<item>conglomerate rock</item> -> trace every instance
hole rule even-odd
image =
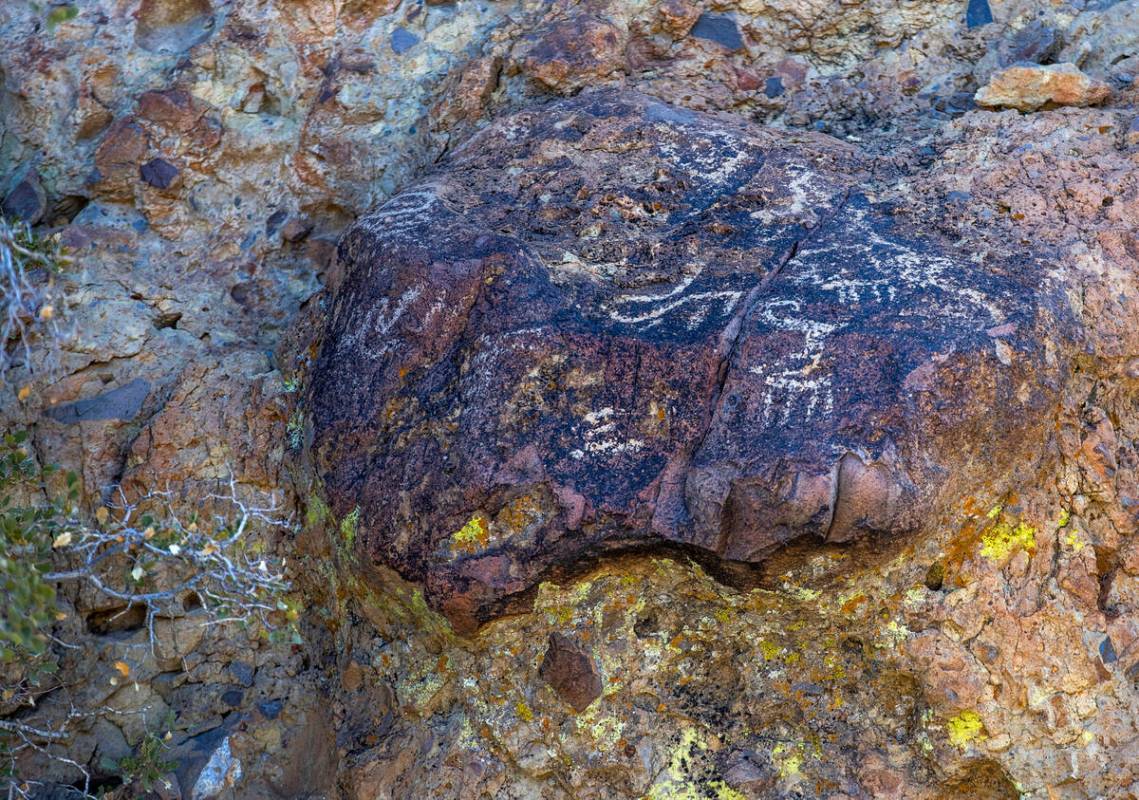
[[[687,545],[729,561],[756,562],[796,539],[843,542],[869,532],[894,533],[918,529],[937,498],[983,480],[997,481],[1044,440],[1062,378],[1068,316],[1039,256],[971,252],[968,242],[950,243],[931,230],[898,222],[851,187],[855,156],[825,137],[805,138],[678,109],[636,94],[582,93],[578,98],[504,118],[464,145],[442,167],[346,232],[340,255],[348,275],[337,294],[321,354],[313,371],[311,407],[319,474],[339,517],[359,510],[359,545],[371,556],[426,584],[428,599],[461,626],[484,620],[545,576],[611,552],[663,542]]]

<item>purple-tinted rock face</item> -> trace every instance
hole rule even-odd
[[[671,544],[703,551],[712,559],[757,562],[792,540],[846,541],[867,533],[913,531],[940,493],[996,480],[1042,441],[1063,369],[1052,353],[1059,305],[1031,257],[1005,261],[899,222],[852,189],[857,155],[836,140],[767,129],[674,108],[633,93],[593,93],[505,118],[468,142],[433,174],[351,228],[340,245],[348,276],[339,290],[313,377],[311,403],[316,463],[335,512],[361,511],[358,547],[425,586],[427,599],[465,630],[494,616],[542,578],[617,551]]]

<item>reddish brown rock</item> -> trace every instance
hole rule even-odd
[[[527,53],[523,63],[524,71],[549,89],[562,93],[568,93],[607,78],[621,70],[624,59],[625,33],[610,21],[588,14],[579,14],[567,20],[556,23],[539,32],[537,44]]]
[[[361,509],[359,543],[370,556],[425,584],[428,600],[465,628],[498,614],[545,576],[629,549],[677,545],[725,562],[758,562],[793,540],[845,542],[863,535],[917,530],[933,499],[958,487],[996,480],[1039,448],[1063,370],[1046,352],[1060,347],[1068,329],[1063,305],[1034,257],[974,256],[935,234],[903,223],[849,188],[857,161],[852,151],[825,137],[795,137],[743,123],[677,109],[635,94],[595,93],[504,119],[457,151],[439,171],[348,231],[340,256],[349,271],[337,297],[313,380],[311,404],[317,466],[338,515]]]
[[[1013,108],[1023,111],[1032,111],[1048,106],[1091,106],[1102,102],[1110,96],[1110,87],[1105,83],[1090,77],[1071,64],[1017,65],[1007,68],[992,76],[988,84],[980,89],[975,96],[976,103],[986,108]]]
[[[152,91],[142,94],[138,100],[138,117],[157,124],[173,132],[184,133],[190,131],[207,110],[207,106],[183,90],[170,90],[168,91]]]
[[[133,196],[133,185],[138,181],[138,171],[146,156],[149,144],[145,130],[136,122],[129,118],[116,122],[106,133],[95,154],[95,172],[93,182],[102,194],[118,199],[128,199]]]
[[[568,703],[579,713],[584,710],[602,694],[602,682],[592,659],[580,646],[564,635],[554,632],[549,638],[548,648],[539,669],[539,675],[545,681]]]

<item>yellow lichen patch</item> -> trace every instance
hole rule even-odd
[[[772,762],[776,767],[781,780],[788,781],[795,779],[800,775],[803,762],[801,747],[793,747],[784,743],[779,743],[771,751]]]
[[[760,642],[760,649],[766,661],[773,661],[778,659],[782,653],[782,649],[778,644],[765,639]]]
[[[946,729],[950,743],[961,749],[965,749],[973,742],[985,738],[983,722],[977,712],[970,710],[966,710],[947,720]]]
[[[1057,522],[1057,528],[1065,528],[1069,523],[1071,518],[1070,511],[1063,507],[1060,511]]]
[[[1085,543],[1081,538],[1077,530],[1072,530],[1063,537],[1063,541],[1069,548],[1078,553],[1084,548]]]
[[[1001,521],[982,534],[981,541],[981,555],[994,561],[1002,561],[1009,557],[1015,550],[1022,549],[1030,553],[1035,552],[1035,528],[1021,521],[1014,526],[1006,521]]]
[[[891,620],[882,630],[883,637],[889,641],[890,645],[895,647],[905,641],[910,636],[911,632],[905,625],[900,623],[896,620]]]
[[[668,766],[650,789],[645,800],[701,800],[703,795],[700,788],[690,776],[695,749],[705,750],[707,746],[694,728],[685,728],[681,733],[681,740],[671,753]]]
[[[518,717],[524,722],[528,723],[533,721],[534,717],[533,713],[529,706],[524,701],[520,700],[515,704],[515,710]]]
[[[477,512],[466,524],[451,536],[451,548],[453,553],[473,554],[485,549],[489,542],[490,535],[489,526],[489,520],[481,512]]]
[[[621,738],[625,727],[625,723],[613,715],[598,716],[598,705],[594,704],[576,719],[576,723],[578,730],[587,732],[594,742],[599,751],[608,751],[614,749]]]
[[[821,593],[817,590],[811,589],[806,587],[796,586],[785,583],[783,587],[788,594],[795,599],[801,602],[811,602],[815,601],[819,598]]]

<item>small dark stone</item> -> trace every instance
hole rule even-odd
[[[540,676],[568,703],[578,712],[584,711],[602,693],[602,681],[591,658],[572,640],[561,634],[555,633],[550,635],[548,649],[539,670]]]
[[[932,104],[935,111],[954,117],[960,116],[975,107],[973,95],[967,92],[957,92],[948,96],[940,96],[933,99]]]
[[[1111,639],[1109,636],[1104,638],[1100,644],[1099,649],[1101,659],[1105,665],[1117,661],[1118,657]]]
[[[946,200],[951,203],[965,204],[970,202],[972,198],[971,193],[963,191],[955,190],[947,193]]]
[[[223,693],[221,697],[222,702],[227,705],[232,707],[236,707],[240,705],[244,697],[244,691],[237,689],[233,689]]]
[[[127,421],[132,420],[138,413],[149,392],[150,386],[149,382],[139,377],[123,386],[90,398],[50,408],[44,413],[51,419],[66,424],[73,424],[89,421],[114,420]]]
[[[743,41],[735,20],[727,16],[705,13],[700,16],[690,32],[692,36],[712,41],[730,50],[738,50],[743,48]]]
[[[1057,30],[1038,20],[1034,20],[1014,34],[1012,38],[1000,45],[999,52],[999,61],[1003,67],[1019,62],[1040,63],[1049,63],[1059,51],[1061,44]]]
[[[273,236],[282,224],[287,219],[288,213],[283,210],[278,210],[271,215],[266,221],[266,232],[267,236]]]
[[[229,671],[244,687],[248,687],[252,685],[254,680],[254,671],[253,667],[243,662],[236,661],[229,664]]]
[[[32,171],[16,183],[7,194],[0,205],[0,209],[5,217],[21,221],[33,225],[41,221],[46,210],[46,194],[36,173]]]
[[[418,44],[420,40],[419,37],[402,27],[398,27],[391,33],[391,45],[392,49],[397,55],[402,54]]]
[[[938,591],[943,587],[945,571],[944,566],[941,562],[934,562],[927,571],[924,580],[926,587],[932,591]]]
[[[766,79],[764,93],[769,98],[774,98],[783,95],[785,90],[781,77],[774,76]]]
[[[283,707],[283,702],[280,700],[261,701],[257,706],[259,711],[268,719],[273,720],[277,718]]]
[[[168,189],[180,173],[179,169],[172,164],[161,158],[155,158],[143,164],[140,168],[140,174],[143,181],[152,186],[161,189]]]
[[[966,16],[967,27],[971,29],[991,23],[993,19],[992,13],[989,5],[988,0],[969,0]]]

